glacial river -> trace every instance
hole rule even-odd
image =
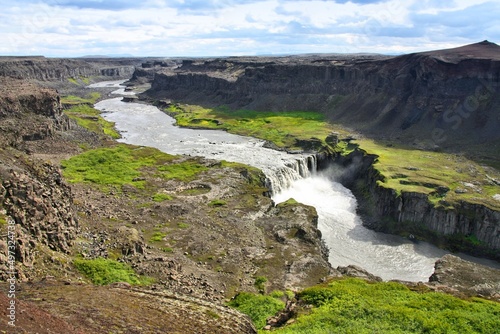
[[[375,232],[364,227],[361,220],[356,213],[357,202],[352,193],[347,189],[327,175],[319,173],[301,176],[296,175],[298,168],[292,170],[286,166],[297,166],[297,161],[308,161],[306,156],[288,154],[263,147],[264,142],[257,139],[230,134],[226,132],[213,130],[196,130],[176,127],[174,119],[153,106],[143,104],[122,102],[120,96],[99,102],[94,106],[103,112],[102,116],[107,120],[115,123],[122,136],[121,142],[153,147],[170,154],[182,154],[243,163],[262,169],[275,189],[273,200],[277,203],[293,198],[298,201],[315,207],[319,215],[318,223],[324,240],[330,251],[329,260],[333,267],[351,265],[357,265],[386,280],[397,279],[412,281],[426,281],[433,272],[434,262],[448,252],[424,242],[414,243],[402,237]],[[123,89],[119,87],[119,82],[107,82],[94,85],[98,86],[118,87],[114,94],[123,94]],[[468,257],[466,259],[499,267],[496,262]]]

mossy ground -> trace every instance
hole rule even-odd
[[[322,113],[314,112],[297,111],[287,112],[262,112],[247,110],[239,110],[233,111],[223,107],[211,109],[190,105],[182,105],[182,107],[176,106],[171,106],[167,111],[173,114],[179,126],[201,128],[218,129],[241,135],[250,136],[270,141],[280,147],[297,148],[296,144],[296,140],[308,140],[312,138],[318,138],[323,139],[327,136],[335,129],[333,125],[329,124]]]
[[[309,307],[302,307],[293,323],[273,331],[277,333],[311,334],[318,333],[500,333],[500,304],[477,298],[466,300],[442,293],[432,292],[425,289],[421,291],[413,291],[404,285],[396,282],[385,282],[371,283],[360,279],[348,278],[333,281],[329,283],[308,288],[298,293],[297,298]],[[249,315],[259,330],[265,325],[265,318],[273,315],[272,312],[280,311],[279,304],[275,303],[270,296],[243,294],[228,304]],[[269,305],[276,306],[271,311]]]
[[[100,116],[100,112],[89,105],[85,104],[80,104],[81,102],[75,103],[76,105],[64,111],[66,115],[77,122],[77,124],[101,136],[108,136],[114,139],[120,138],[121,136],[114,127],[114,123],[106,121],[105,119]]]
[[[95,285],[105,285],[116,282],[125,282],[134,285],[148,285],[152,283],[154,279],[138,276],[129,265],[109,259],[101,258],[94,259],[77,259],[73,261],[73,265]]]
[[[500,186],[494,182],[500,179],[500,173],[494,169],[477,163],[459,155],[419,150],[371,140],[357,140],[357,144],[368,153],[378,155],[377,162],[373,165],[381,174],[385,180],[379,182],[381,186],[394,189],[399,193],[404,192],[417,192],[427,194],[430,201],[436,205],[448,208],[461,201],[480,204],[484,205],[496,210],[500,210],[500,201],[496,200],[493,196],[500,193]]]
[[[122,144],[109,147],[101,148],[85,152],[62,162],[64,176],[71,182],[90,183],[106,189],[112,188],[119,190],[125,185],[130,185],[139,189],[145,189],[146,183],[142,175],[147,172],[152,173],[163,179],[175,179],[186,182],[191,180],[200,173],[209,169],[195,160],[187,160],[161,152],[156,149]],[[154,194],[152,200],[159,201],[168,199],[168,195]]]
[[[74,95],[70,95],[62,96],[61,99],[61,103],[65,105],[77,105],[84,104],[91,105],[97,102],[98,99],[101,98],[101,93],[97,92],[92,92],[87,95],[83,97]]]

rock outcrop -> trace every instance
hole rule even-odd
[[[435,262],[435,270],[429,280],[432,285],[444,287],[469,296],[480,296],[490,298],[494,300],[500,301],[500,270],[484,266],[466,261],[458,257],[451,255],[447,255]]]
[[[40,165],[33,163],[29,168],[30,172],[16,171],[12,170],[7,175],[5,170],[1,170],[0,200],[6,216],[15,223],[16,229],[15,234],[16,246],[15,259],[20,264],[17,269],[17,273],[20,278],[26,278],[35,260],[36,249],[38,245],[45,245],[51,250],[69,253],[77,234],[78,226],[72,205],[72,197],[70,189],[63,181],[59,170],[49,164]],[[8,278],[0,275],[2,280]],[[6,273],[7,269],[0,272]],[[2,250],[7,248],[1,246]],[[2,266],[7,264],[2,262]]]
[[[20,264],[17,269],[17,276],[23,279],[29,277],[36,258],[37,247],[43,245],[54,251],[68,253],[77,233],[77,222],[73,211],[71,190],[63,181],[59,169],[47,162],[40,161],[25,154],[28,150],[29,142],[53,139],[57,132],[68,130],[72,124],[62,112],[59,97],[56,92],[22,80],[0,77],[0,142],[2,146],[0,153],[0,209],[5,220],[15,224],[16,261]],[[2,260],[7,258],[6,240],[1,240],[0,245]],[[2,270],[0,275],[3,280],[7,270]],[[1,261],[2,269],[5,269],[6,261]]]

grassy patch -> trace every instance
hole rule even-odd
[[[151,237],[149,240],[151,242],[158,242],[163,241],[167,234],[165,233],[159,232],[155,232]]]
[[[88,260],[78,259],[73,261],[73,265],[95,285],[105,285],[116,282],[126,282],[135,285],[145,285],[150,284],[154,281],[151,278],[141,277],[136,274],[131,267],[126,264],[118,262],[113,260],[101,258],[96,258],[98,259]]]
[[[228,304],[230,306],[248,315],[252,320],[257,328],[260,329],[266,325],[266,320],[284,308],[285,305],[283,301],[277,299],[269,296],[258,295],[249,293],[240,293],[233,298]]]
[[[156,193],[152,198],[153,201],[156,202],[162,202],[168,200],[172,200],[173,198],[172,196],[167,194],[161,193]]]
[[[73,105],[86,104],[90,105],[95,104],[100,97],[101,97],[101,93],[97,92],[90,92],[86,97],[82,97],[73,95],[62,96],[61,99],[61,103],[67,105]]]
[[[210,168],[193,161],[189,161],[179,162],[181,163],[167,165],[158,167],[159,175],[160,176],[165,179],[175,179],[181,181],[188,182],[194,180],[198,174],[209,169]]]
[[[500,326],[500,304],[480,299],[463,300],[446,294],[430,292],[417,292],[409,290],[406,286],[393,282],[369,283],[359,279],[343,279],[329,284],[306,289],[298,294],[299,299],[313,306],[311,311],[298,316],[295,323],[275,331],[277,333],[383,333],[497,333]]]
[[[227,202],[223,200],[217,199],[215,200],[213,200],[209,202],[209,206],[216,207],[224,206],[227,205]]]
[[[381,186],[394,189],[398,192],[417,192],[429,195],[429,201],[438,206],[449,208],[454,203],[463,201],[485,205],[496,210],[500,209],[500,201],[495,200],[493,196],[500,193],[500,186],[495,184],[491,179],[500,179],[500,173],[489,168],[488,169],[462,156],[447,153],[426,151],[397,146],[366,140],[361,140],[357,142],[363,150],[371,154],[376,154],[378,158],[374,166],[383,177],[383,181],[378,182]]]
[[[140,177],[141,173],[140,169],[147,166],[155,166],[162,165],[175,159],[175,157],[151,148],[133,146],[121,144],[110,148],[102,148],[85,152],[62,162],[63,172],[64,176],[71,182],[76,183],[90,183],[105,187],[114,186],[118,187],[127,184],[133,185],[137,188],[143,188],[145,183]]]
[[[113,122],[109,122],[100,116],[100,112],[89,105],[85,104],[80,104],[74,106],[67,110],[65,110],[66,115],[77,122],[77,124],[95,133],[102,135],[106,135],[111,137],[117,139],[122,136],[115,130]]]
[[[173,106],[167,110],[177,119],[177,124],[181,126],[205,128],[225,130],[232,133],[259,138],[270,141],[281,147],[295,147],[297,139],[302,140],[307,140],[313,137],[325,138],[334,129],[333,125],[327,123],[325,117],[322,113],[314,112],[297,111],[287,112],[262,112],[247,110],[241,110],[233,111],[223,107],[211,109],[188,105],[181,108]]]
[[[266,277],[262,276],[259,276],[255,278],[255,280],[254,285],[260,293],[265,293],[265,285],[268,280]]]
[[[189,228],[190,225],[186,223],[179,223],[178,222],[177,227],[183,229]]]
[[[277,207],[284,207],[297,205],[300,203],[295,200],[296,199],[291,198],[286,201],[278,204]]]

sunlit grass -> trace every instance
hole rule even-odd
[[[95,259],[77,259],[72,262],[76,269],[89,279],[96,285],[105,285],[117,282],[125,282],[134,285],[149,285],[155,281],[151,278],[137,275],[132,268],[128,265],[114,260],[102,258]]]
[[[313,138],[318,138],[323,141],[335,128],[328,123],[322,113],[298,111],[286,112],[262,112],[247,110],[242,110],[232,111],[226,108],[207,109],[198,106],[186,105],[181,108],[173,106],[169,108],[169,112],[174,113],[178,125],[183,126],[226,130],[229,132],[241,135],[250,136],[270,141],[281,147],[295,148],[297,146],[296,139],[307,140]]]
[[[491,168],[485,169],[485,167],[462,156],[447,153],[426,151],[391,145],[390,146],[370,140],[357,140],[360,147],[368,153],[378,155],[377,161],[374,166],[383,176],[383,181],[379,182],[381,186],[394,189],[398,192],[417,192],[430,195],[429,200],[437,205],[449,206],[460,201],[464,201],[486,205],[495,209],[500,209],[500,202],[492,198],[496,194],[500,194],[500,186],[496,185],[491,179],[500,179],[500,173]]]
[[[65,111],[66,115],[77,122],[77,124],[95,133],[102,135],[106,135],[111,137],[117,139],[122,136],[115,130],[113,122],[109,122],[100,116],[100,112],[89,105],[85,104],[78,104]]]
[[[297,297],[301,302],[313,308],[303,308],[298,314],[294,323],[272,331],[276,333],[304,334],[343,333],[484,333],[500,333],[500,304],[477,298],[465,300],[446,294],[426,291],[412,291],[402,284],[394,282],[370,283],[360,279],[344,278],[330,283],[308,288],[298,293]],[[237,296],[229,305],[249,315],[262,334],[266,319],[282,308],[281,304],[277,303],[269,296],[243,294]]]
[[[91,92],[85,97],[83,97],[72,95],[61,96],[61,103],[67,105],[71,105],[86,104],[91,105],[97,102],[97,100],[101,97],[101,93],[97,92]]]
[[[200,173],[209,168],[192,160],[182,161],[176,161],[178,157],[167,154],[153,148],[144,147],[140,147],[129,145],[121,144],[113,147],[103,148],[88,151],[76,156],[62,162],[63,174],[71,183],[89,183],[105,188],[114,187],[118,189],[125,184],[132,185],[137,188],[144,188],[145,184],[143,176],[143,168],[148,167],[154,168],[152,173],[165,179],[174,179],[185,182],[192,180]],[[171,199],[170,195],[162,194],[155,194],[153,200],[158,201]]]

